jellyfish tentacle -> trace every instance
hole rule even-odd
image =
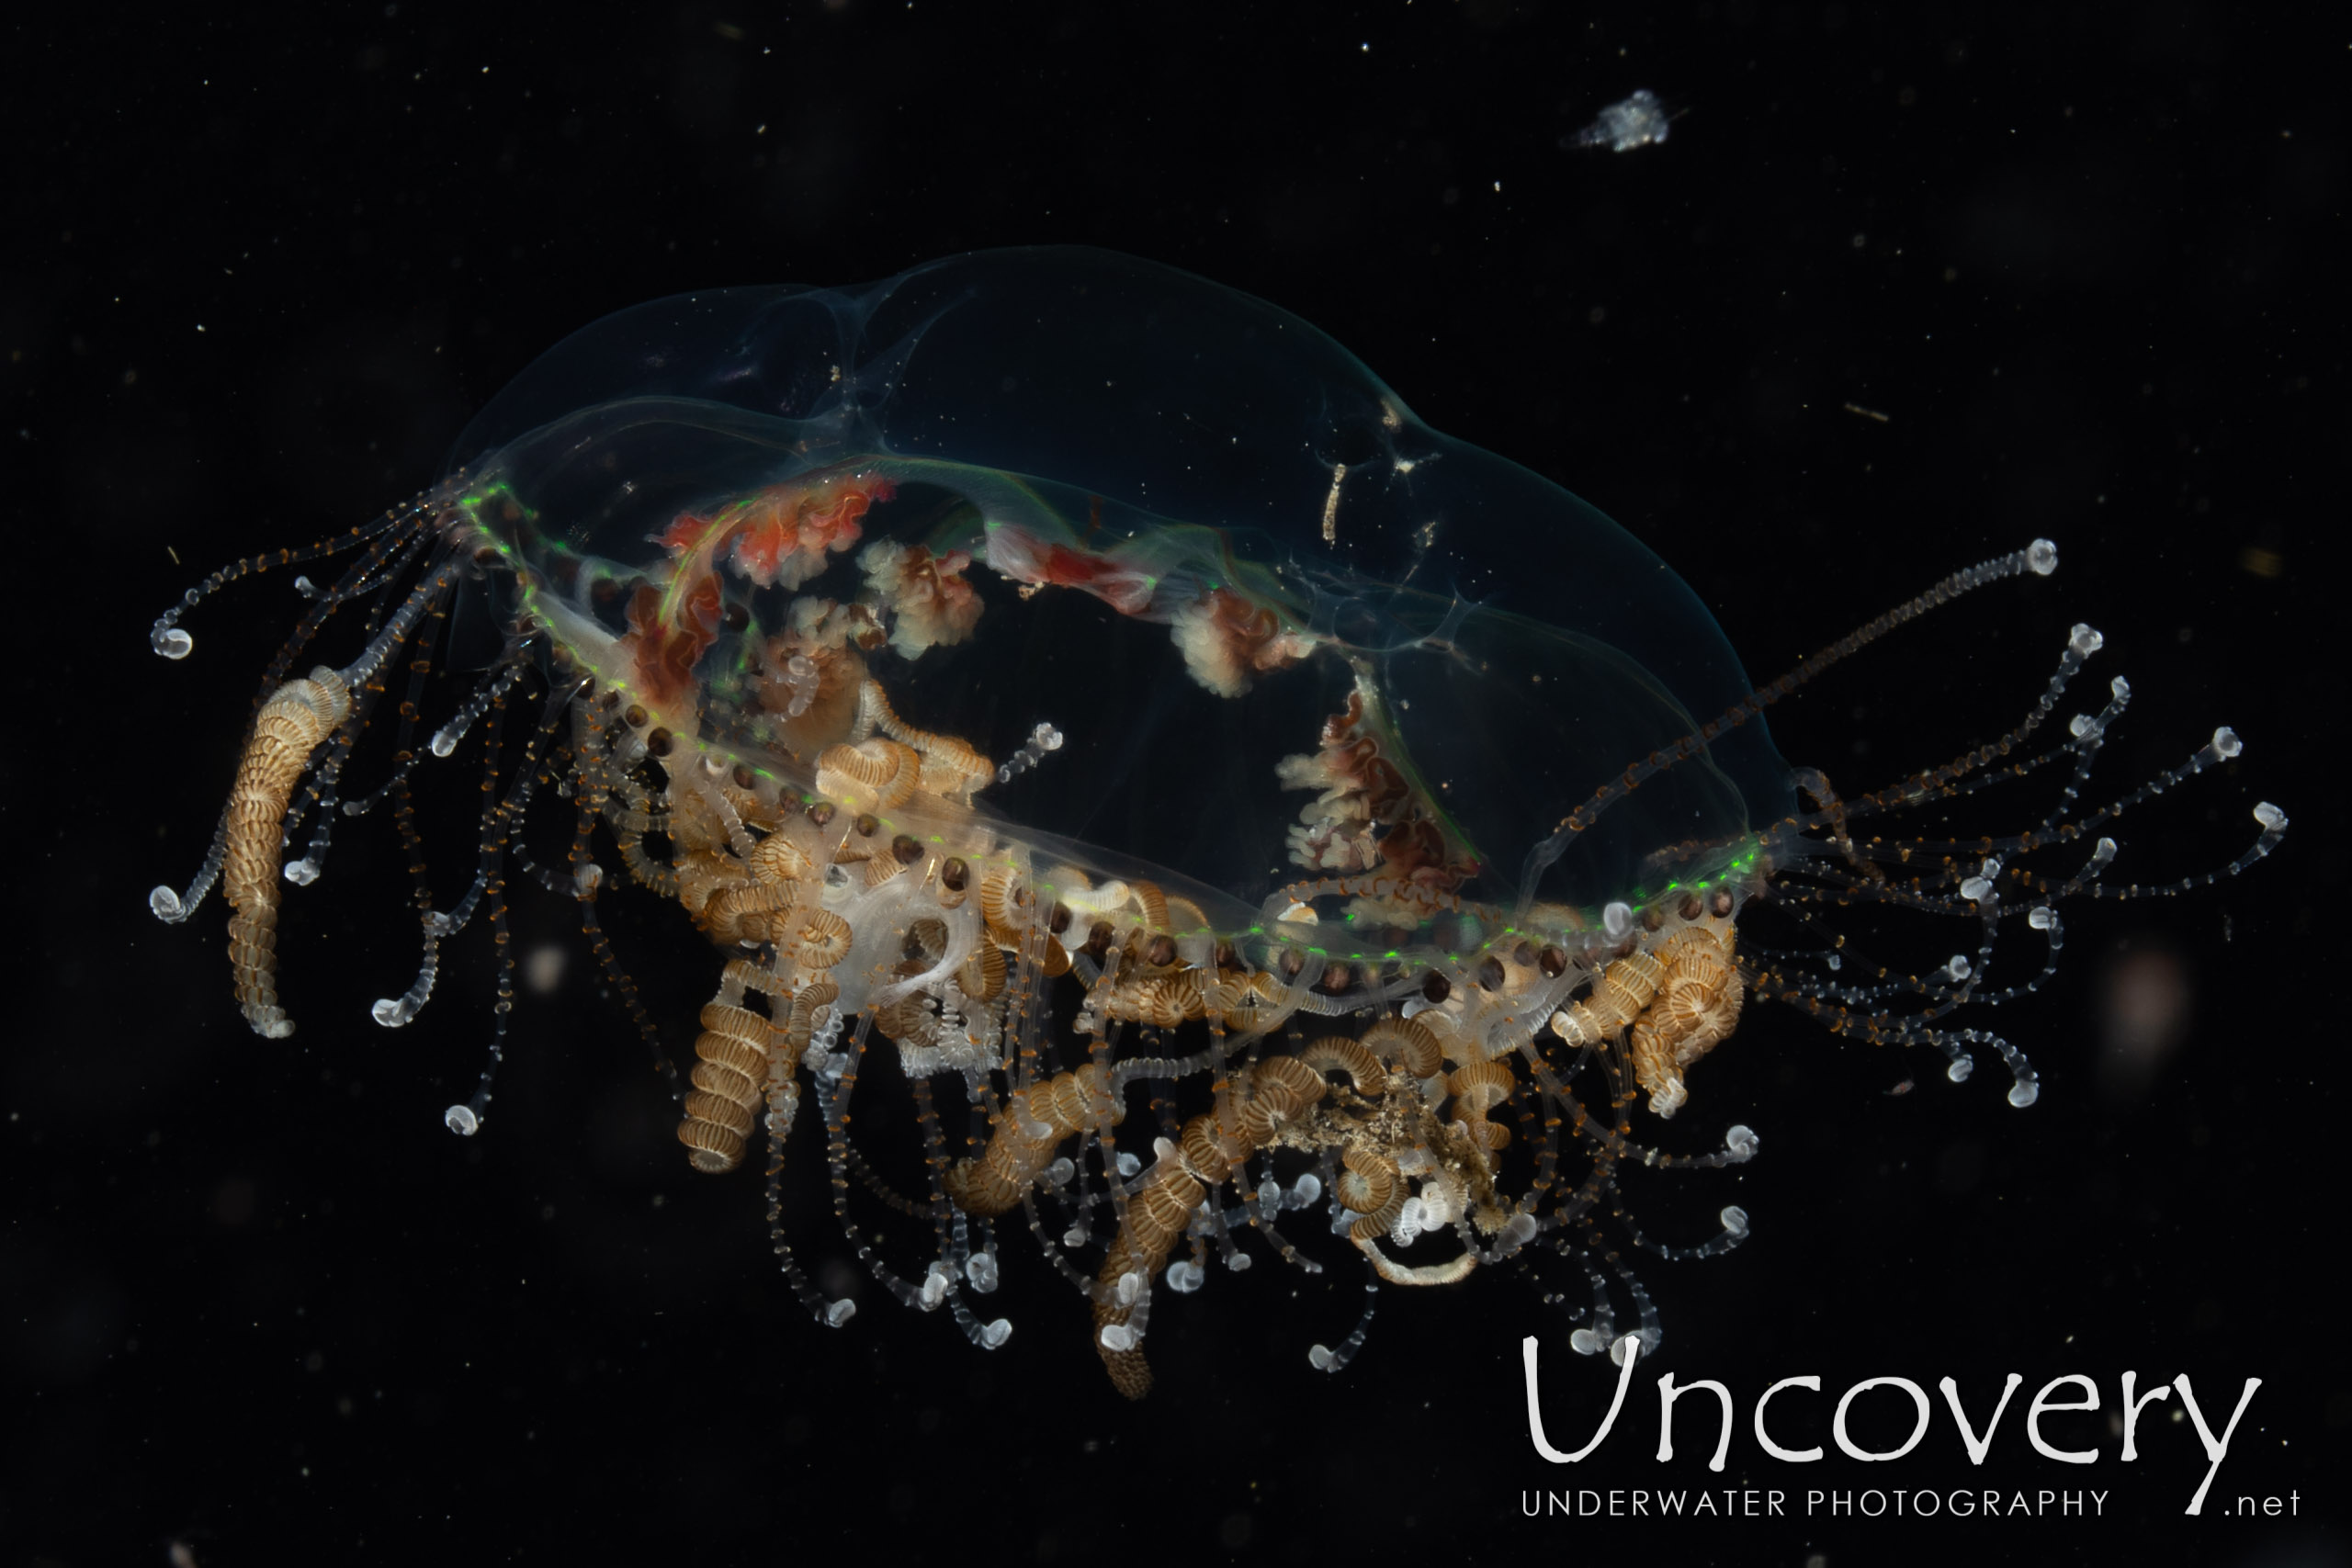
[[[1805,660],[1778,680],[1758,689],[1683,738],[1632,765],[1560,822],[1553,833],[1530,852],[1521,879],[1520,917],[1532,905],[1542,873],[1564,852],[1570,840],[1591,826],[1607,807],[1651,777],[1702,753],[1724,734],[1742,725],[1832,666],[1895,628],[1981,586],[2026,572],[2046,576],[2056,568],[2056,548],[2046,540],[2035,540],[2032,545],[1948,576],[1924,592],[1862,625]]]
[[[780,1063],[786,1084],[792,1068],[782,1034],[769,1019],[743,1006],[744,989],[732,964],[718,995],[700,1010],[701,1032],[695,1046],[699,1062],[690,1076],[695,1089],[685,1096],[676,1136],[688,1149],[694,1169],[718,1175],[736,1168]]]
[[[311,755],[351,714],[349,691],[339,672],[321,665],[307,678],[288,682],[265,704],[256,718],[231,794],[224,856],[224,895],[235,912],[230,925],[230,945],[237,1001],[254,1032],[280,1039],[293,1032],[294,1024],[278,1005],[275,987],[275,931],[279,882],[279,823],[291,793],[309,767]]]

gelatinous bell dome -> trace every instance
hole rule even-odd
[[[957,737],[1001,773],[973,782],[979,809],[1094,866],[1146,864],[1250,909],[1300,877],[1387,874],[1498,908],[1528,898],[1589,909],[1715,869],[1750,827],[1785,814],[1788,775],[1758,722],[1622,801],[1528,888],[1529,852],[1599,786],[1736,701],[1750,685],[1708,610],[1657,556],[1600,513],[1526,468],[1433,431],[1330,337],[1281,309],[1170,268],[1091,249],[987,252],[931,264],[863,288],[738,288],[676,297],[614,314],[552,348],[483,411],[460,441],[460,488],[514,566],[517,590],[561,643],[679,735],[800,788],[854,723],[855,691],[870,676],[920,730]]]

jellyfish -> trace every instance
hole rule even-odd
[[[1643,89],[1604,107],[1589,126],[1561,140],[1565,150],[1603,146],[1620,153],[1645,146],[1663,143],[1668,138],[1673,118],[1652,92]]]
[[[994,1349],[1013,1328],[986,1303],[1016,1256],[1041,1254],[1122,1393],[1148,1391],[1147,1334],[1167,1301],[1265,1258],[1307,1271],[1362,1270],[1363,1315],[1307,1359],[1336,1373],[1364,1348],[1379,1289],[1447,1284],[1495,1269],[1567,1280],[1577,1350],[1655,1348],[1662,1329],[1630,1255],[1706,1258],[1750,1234],[1736,1204],[1700,1239],[1654,1237],[1632,1219],[1625,1189],[1653,1170],[1693,1177],[1755,1158],[1763,1140],[1736,1120],[1690,1137],[1711,1055],[1757,1001],[1787,1004],[1846,1042],[1939,1051],[1953,1080],[1990,1052],[2027,1106],[2038,1079],[1984,1009],[2030,992],[2057,959],[2067,902],[2187,890],[2251,866],[2286,829],[2273,806],[2237,861],[2165,889],[2114,883],[2117,819],[2241,749],[2224,728],[2171,770],[2112,798],[2093,794],[2092,768],[2129,695],[2119,677],[2097,713],[2054,722],[2100,638],[2077,626],[2017,727],[1993,742],[1860,794],[1777,754],[1765,710],[1831,665],[1951,601],[2055,570],[2047,541],[1961,570],[1759,687],[1693,590],[1623,528],[1531,469],[1434,431],[1330,337],[1276,307],[1159,265],[1091,250],[1041,248],[954,256],[866,287],[715,289],[626,310],[560,343],[481,412],[440,484],[360,527],[222,568],[154,624],[155,651],[187,657],[186,612],[243,576],[341,558],[256,688],[227,804],[194,883],[150,895],[166,922],[223,895],[234,1002],[261,1036],[294,1032],[276,986],[286,888],[320,880],[339,827],[390,815],[415,869],[417,966],[371,1007],[376,1025],[404,1028],[429,1005],[447,943],[489,926],[501,993],[486,1067],[448,1126],[482,1131],[514,1015],[508,898],[533,886],[572,904],[609,988],[668,1072],[685,1160],[717,1179],[759,1166],[780,1269],[819,1324],[847,1325],[857,1293],[820,1291],[781,1219],[787,1161],[823,1161],[843,1243],[879,1291]],[[711,948],[684,1077],[597,913],[619,895],[674,905]],[[482,804],[454,902],[418,834],[415,792],[473,784]],[[1933,965],[1868,959],[1838,922],[1861,905],[1953,937]],[[2044,786],[2005,832],[1959,840],[1905,829],[1924,807]],[[852,1105],[885,1093],[910,1099],[921,1147],[883,1151],[852,1134]],[[534,811],[569,824],[560,860],[526,841]],[[480,665],[453,705],[431,671]]]

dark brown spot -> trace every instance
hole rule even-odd
[[[940,881],[943,887],[951,892],[961,892],[967,888],[968,882],[968,865],[961,857],[951,857],[944,863],[940,872]]]
[[[1555,945],[1547,945],[1541,950],[1538,955],[1538,967],[1546,977],[1555,978],[1564,974],[1567,964],[1567,956],[1564,950]]]
[[[1114,934],[1113,925],[1108,920],[1098,920],[1093,925],[1082,949],[1099,962],[1107,953]]]
[[[1535,964],[1536,955],[1532,944],[1522,940],[1514,947],[1511,961],[1521,967],[1532,967]]]
[[[1655,905],[1645,908],[1642,912],[1641,920],[1644,930],[1654,933],[1661,930],[1665,922],[1665,914]]]
[[[1234,969],[1241,966],[1237,952],[1228,942],[1218,942],[1216,948],[1214,959],[1216,967],[1220,969]]]
[[[854,830],[860,838],[870,838],[877,832],[880,825],[878,818],[870,813],[862,813],[854,819],[853,826]]]
[[[748,609],[741,604],[730,603],[725,605],[722,614],[722,621],[728,630],[740,632],[748,626],[750,618]]]
[[[1052,907],[1048,918],[1048,929],[1051,933],[1057,936],[1064,934],[1069,930],[1072,922],[1072,913],[1066,905],[1057,901]]]
[[[646,743],[650,753],[657,758],[668,756],[673,748],[674,737],[666,728],[656,728],[647,735]]]
[[[900,863],[910,865],[924,854],[921,844],[910,835],[900,834],[894,837],[891,846],[892,854]]]
[[[617,689],[608,688],[603,693],[598,700],[599,705],[608,711],[616,706],[620,700],[620,694]]]
[[[494,547],[485,546],[476,551],[472,558],[474,564],[485,568],[496,565],[501,558],[500,552]]]
[[[1729,889],[1718,887],[1709,895],[1709,911],[1718,918],[1727,918],[1732,914],[1734,906],[1733,895]]]
[[[1327,965],[1317,986],[1317,989],[1328,995],[1341,995],[1353,988],[1355,978],[1353,967],[1346,963],[1334,962]]]
[[[1442,1005],[1451,995],[1451,984],[1447,976],[1432,969],[1426,975],[1422,988],[1423,998],[1432,1005]]]
[[[650,716],[641,705],[631,704],[623,715],[625,722],[632,728],[643,728],[650,721]]]
[[[732,779],[738,788],[746,791],[751,791],[755,787],[756,774],[748,763],[739,762],[734,765],[732,772]]]
[[[1286,978],[1295,979],[1302,972],[1305,966],[1306,959],[1304,954],[1295,950],[1285,950],[1280,958],[1280,966]]]
[[[1144,949],[1144,963],[1154,967],[1165,967],[1174,963],[1177,955],[1175,944],[1172,938],[1163,933],[1150,937]]]
[[[837,808],[832,803],[820,800],[809,804],[807,810],[808,818],[816,826],[821,829],[828,826],[837,814]]]
[[[1502,962],[1496,955],[1489,953],[1480,961],[1477,970],[1477,981],[1481,987],[1490,992],[1499,991],[1505,984],[1506,973]]]
[[[1698,919],[1702,911],[1703,905],[1697,893],[1687,893],[1680,901],[1678,911],[1681,919],[1686,921]]]

